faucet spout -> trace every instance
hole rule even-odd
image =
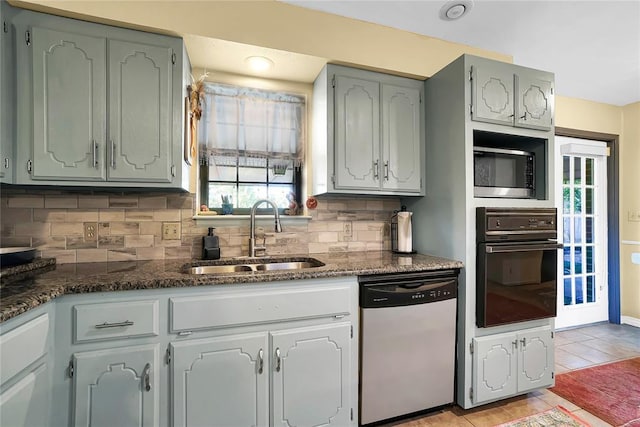
[[[278,233],[282,232],[282,230],[279,213],[277,207],[275,203],[268,199],[261,199],[256,202],[251,209],[250,214],[250,228],[249,251],[249,257],[255,257],[256,250],[266,250],[266,246],[264,244],[261,246],[257,246],[255,240],[255,221],[256,211],[258,206],[264,203],[271,205],[274,213],[274,223],[275,221],[274,231]]]

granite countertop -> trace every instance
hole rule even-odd
[[[202,286],[224,284],[240,284],[287,280],[422,271],[462,268],[462,262],[421,254],[401,255],[383,251],[379,252],[361,252],[314,254],[310,256],[323,262],[325,266],[302,270],[289,270],[217,274],[213,275],[193,275],[185,273],[190,266],[233,263],[238,260],[224,259],[215,261],[189,260],[138,261],[68,264],[55,265],[55,260],[39,259],[27,265],[2,270],[0,274],[0,323],[65,294]],[[280,260],[299,260],[300,256],[287,255],[270,257]],[[262,262],[258,259],[244,258],[243,263]]]

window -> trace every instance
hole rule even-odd
[[[222,213],[223,200],[233,204],[233,214],[247,213],[256,201],[265,198],[271,199],[281,211],[288,208],[291,196],[301,203],[301,170],[304,160],[305,117],[306,113],[305,98],[300,95],[218,84],[205,83],[205,94],[203,102],[203,112],[199,129],[200,153],[200,201],[212,210]]]

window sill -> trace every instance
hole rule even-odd
[[[192,217],[198,226],[240,226],[249,225],[250,215],[196,215]],[[280,215],[281,225],[298,225],[307,223],[313,218],[310,216],[304,216],[300,215],[296,216]],[[274,219],[273,215],[256,215],[256,223],[261,226],[273,224]]]

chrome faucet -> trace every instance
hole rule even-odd
[[[250,214],[250,228],[249,251],[249,257],[256,257],[255,252],[258,250],[266,251],[266,246],[263,239],[263,246],[257,246],[255,240],[255,220],[256,210],[259,205],[263,203],[271,204],[274,213],[275,221],[275,232],[279,233],[283,231],[282,230],[279,214],[276,204],[270,200],[266,199],[261,199],[256,202],[251,209]]]

